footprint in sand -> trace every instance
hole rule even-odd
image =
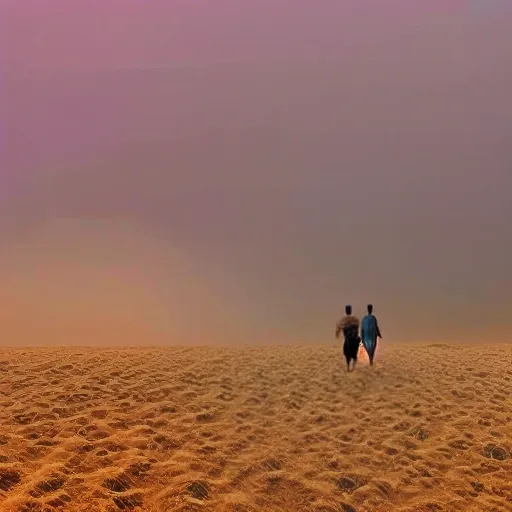
[[[57,476],[53,476],[53,477],[40,482],[36,486],[33,490],[28,493],[34,498],[38,498],[46,494],[54,492],[58,490],[65,485],[65,479]]]
[[[21,475],[18,471],[6,469],[0,469],[0,490],[7,492],[14,488],[16,486],[21,483]]]

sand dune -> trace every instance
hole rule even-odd
[[[360,512],[365,511],[512,511],[512,346],[387,346],[374,369],[362,365],[354,374],[345,374],[338,346],[306,347],[126,349],[3,349],[0,354],[0,511],[116,511],[120,510],[249,512],[266,511]]]

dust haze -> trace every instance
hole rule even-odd
[[[9,250],[3,252],[0,258],[2,329],[5,345],[141,345],[225,342],[235,341],[237,318],[232,315],[207,278],[202,276],[200,269],[194,268],[186,255],[170,246],[164,239],[158,239],[121,221],[60,219],[24,232],[23,236],[9,240]]]

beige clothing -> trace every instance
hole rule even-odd
[[[356,317],[352,315],[349,315],[345,316],[338,322],[336,332],[336,336],[340,336],[339,335],[346,327],[353,326],[357,331],[359,328],[359,319]]]

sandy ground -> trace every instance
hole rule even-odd
[[[363,364],[355,373],[345,374],[338,346],[315,347],[120,349],[17,349],[0,351],[0,511],[109,511],[126,510],[171,511],[312,511],[316,512],[407,511],[512,511],[512,346],[392,346],[382,349],[375,369]]]

